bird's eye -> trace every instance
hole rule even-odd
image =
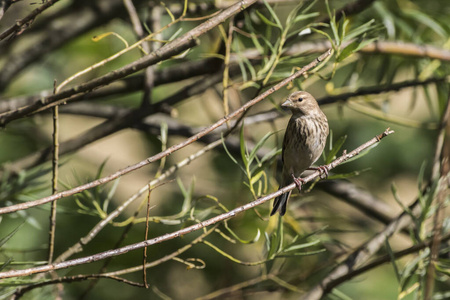
[[[299,99],[296,101],[301,102],[304,100],[303,97],[299,97],[301,98],[297,98]]]

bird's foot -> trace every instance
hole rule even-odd
[[[319,177],[322,179],[327,178],[328,176],[329,171],[328,166],[324,165],[323,166],[313,167],[308,168],[308,170],[318,170],[320,174]]]
[[[291,174],[294,182],[296,185],[299,191],[300,192],[301,192],[302,186],[305,183],[303,179],[299,177],[298,178],[293,174]]]

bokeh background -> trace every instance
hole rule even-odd
[[[201,150],[212,141],[223,139],[223,143],[164,178],[153,188],[150,199],[149,239],[210,218],[278,190],[277,166],[284,130],[290,115],[279,107],[289,93],[302,88],[315,96],[327,116],[332,131],[320,165],[332,151],[350,151],[390,127],[395,132],[362,156],[331,171],[328,179],[307,187],[301,195],[294,193],[286,217],[268,217],[271,203],[266,203],[222,223],[198,243],[191,243],[205,231],[196,232],[147,248],[147,262],[157,262],[147,270],[148,289],[109,279],[93,279],[35,288],[22,295],[26,299],[129,299],[133,297],[159,299],[227,298],[232,299],[288,299],[302,297],[350,253],[387,226],[371,209],[385,211],[387,219],[394,219],[419,197],[422,201],[422,214],[403,231],[392,236],[374,256],[388,255],[428,240],[436,233],[436,219],[442,228],[439,236],[448,235],[448,175],[433,177],[433,166],[445,171],[447,162],[436,159],[436,151],[448,148],[448,127],[440,131],[449,96],[450,27],[448,21],[450,6],[447,0],[409,1],[259,1],[200,37],[197,46],[150,67],[145,76],[143,70],[86,95],[80,100],[59,105],[59,191],[70,189],[136,163],[182,141],[204,127],[208,126],[332,48],[332,58],[251,108],[229,136],[221,137],[227,127],[160,160],[114,181],[58,201],[54,251],[56,260],[110,213],[143,188],[145,192],[69,259],[82,257],[144,240],[147,193],[145,186],[178,163]],[[235,2],[189,1],[184,15],[184,3],[149,1],[78,1],[60,0],[37,16],[31,24],[0,40],[0,117],[18,108],[38,101],[69,77],[113,55],[153,32],[151,41],[73,80],[64,88],[73,87],[131,63],[185,33]],[[52,109],[46,109],[7,123],[0,132],[0,207],[36,200],[51,194],[51,159],[45,149],[52,149]],[[431,275],[433,300],[449,297],[448,240],[441,243],[435,273],[429,274],[430,248],[421,249],[345,281],[323,297],[330,299],[426,299]],[[47,263],[50,204],[1,216],[0,237],[2,271],[27,268]],[[51,278],[111,272],[141,265],[144,253],[140,249],[113,258],[105,268],[103,261],[67,269],[40,277],[13,278],[1,281],[1,298],[9,298],[20,288]],[[0,33],[44,3],[29,1],[3,2]],[[156,114],[147,108],[146,118],[129,121],[123,116],[134,111],[146,111],[145,102],[161,103],[171,97],[175,99]],[[269,133],[247,174],[241,149],[246,148],[248,152]],[[344,192],[358,188],[355,198],[370,195],[374,201],[365,211],[347,199]],[[132,282],[142,283],[142,270],[119,275]],[[167,262],[158,260],[191,244],[190,248]],[[342,194],[331,188],[330,183],[347,184]],[[447,134],[444,146],[437,144],[439,134]],[[144,36],[130,19],[137,17]],[[118,125],[113,131],[106,128],[113,122]]]

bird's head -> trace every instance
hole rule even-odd
[[[289,95],[287,99],[281,106],[287,108],[291,110],[293,114],[297,114],[306,115],[314,113],[319,109],[318,103],[312,95],[304,91],[298,91]]]

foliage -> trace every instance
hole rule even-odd
[[[112,256],[67,269],[2,279],[0,298],[55,298],[60,292],[58,277],[67,298],[129,299],[131,295],[142,298],[245,298],[302,297],[338,299],[443,299],[448,296],[450,270],[449,263],[448,170],[449,126],[444,117],[449,114],[449,1],[269,1],[240,1],[236,3],[187,1],[158,3],[144,0],[50,1],[44,2],[6,1],[0,12],[0,123],[4,127],[0,134],[0,208],[19,208],[0,216],[0,277],[10,270],[31,269],[107,252]],[[313,94],[328,117],[331,130],[320,164],[329,164],[391,126],[397,133],[333,168],[326,179],[318,178],[299,193],[293,192],[285,217],[268,217],[271,208],[267,202],[236,214],[234,210],[256,202],[277,190],[281,145],[287,114],[279,106],[282,98],[300,88]],[[57,201],[55,244],[48,243],[49,202],[28,208],[22,207],[51,194],[52,179],[57,181],[62,194]],[[270,89],[276,92],[234,117],[225,117]],[[277,92],[274,86],[312,62],[312,68]],[[145,251],[118,251],[148,239]],[[191,138],[212,124],[219,129],[200,138]],[[59,151],[58,172],[52,171],[53,149]],[[320,62],[315,59],[330,48],[333,54]],[[48,263],[48,247],[54,247],[55,259]],[[186,234],[173,234],[196,225],[197,229]],[[345,274],[337,272],[346,265],[353,265]],[[320,289],[319,297],[307,293]],[[235,7],[239,9],[216,22]],[[58,132],[58,140],[52,140],[52,133]],[[147,269],[142,280],[142,263]],[[389,267],[376,268],[390,261]]]

